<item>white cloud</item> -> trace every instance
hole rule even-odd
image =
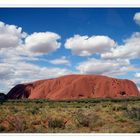
[[[26,33],[22,32],[22,28],[20,27],[18,27],[14,25],[9,25],[2,22],[0,22],[0,49],[2,48],[17,47],[20,43],[21,45],[22,39],[23,38],[26,36]]]
[[[4,56],[7,56],[13,60],[14,59],[18,59],[22,60],[24,59],[28,59],[27,57],[31,58],[32,59],[37,59],[34,57],[36,57],[43,54],[47,54],[52,52],[60,48],[61,44],[58,39],[62,38],[57,33],[49,32],[34,32],[33,34],[29,35],[27,33],[23,32],[21,27],[17,27],[16,25],[11,25],[3,23],[5,22],[0,22],[0,58],[1,58],[3,54],[3,57],[5,60]]]
[[[52,32],[40,32],[38,33],[36,32],[26,37],[25,41],[25,45],[24,48],[29,51],[33,53],[46,54],[50,53],[58,49],[59,48],[60,48],[61,43],[57,41],[61,38],[60,35],[57,34]]]
[[[7,93],[8,91],[8,90],[17,84],[21,83],[35,81],[33,80],[46,79],[56,77],[63,75],[66,75],[72,73],[72,72],[66,69],[62,68],[52,67],[54,68],[40,67],[40,66],[29,63],[23,62],[19,62],[21,63],[5,64],[0,63],[0,67],[3,69],[0,69],[0,89],[3,89],[4,86]]]
[[[17,84],[36,80],[55,77],[71,73],[70,71],[64,68],[60,68],[54,67],[49,68],[45,66],[44,67],[39,66],[38,63],[36,65],[31,62],[32,61],[40,61],[44,59],[45,58],[40,58],[41,55],[47,54],[52,52],[59,48],[61,44],[57,41],[61,38],[58,34],[51,32],[44,32],[34,33],[30,35],[27,35],[27,33],[22,32],[22,28],[14,25],[9,25],[2,22],[0,22],[0,91],[7,92],[11,88]]]
[[[135,76],[136,78],[140,78],[140,73],[136,73]]]
[[[62,75],[68,74],[70,72],[66,69],[57,68],[53,67],[54,68],[40,67],[40,66],[28,63],[23,62],[21,63],[18,64],[18,67],[15,68],[15,75],[19,78],[24,78],[24,80],[26,76],[26,80],[29,79],[27,80],[39,79],[43,79],[52,77],[56,77]]]
[[[48,61],[52,64],[57,65],[69,65],[70,67],[70,63],[68,59],[64,56],[63,56],[60,58],[55,59]]]
[[[17,62],[18,63],[22,61],[29,61],[27,60],[32,61],[38,61],[42,59],[39,59],[38,55],[32,55],[29,53],[25,51],[18,49],[20,47],[15,47],[17,48],[2,48],[0,51],[0,62],[3,63],[1,62],[6,63],[13,63]]]
[[[89,56],[93,54],[106,52],[110,50],[111,48],[115,46],[115,44],[114,40],[113,40],[107,36],[90,36],[92,37],[86,36],[74,35],[74,37],[72,37],[66,40],[65,44],[65,48],[69,49],[71,50],[73,54],[81,56]]]
[[[59,49],[61,44],[58,39],[62,38],[57,33],[49,32],[43,32],[35,33],[28,35],[22,31],[22,28],[14,25],[10,25],[0,22],[0,91],[7,91],[15,85],[20,83],[33,81],[36,80],[55,77],[72,73],[73,72],[69,70],[64,68],[53,67],[49,68],[45,66],[40,67],[38,63],[35,65],[30,61],[40,61],[45,58],[39,57],[43,55],[50,53]],[[93,74],[103,74],[111,76],[116,76],[125,74],[129,71],[134,71],[137,69],[129,63],[129,58],[135,58],[140,56],[140,33],[134,33],[130,39],[125,40],[124,45],[120,46],[116,46],[116,42],[107,36],[90,36],[92,37],[76,35],[68,39],[65,43],[65,48],[71,49],[72,53],[81,56],[89,56],[93,54],[101,54],[102,59],[97,59],[93,58],[86,61],[80,63],[76,68],[80,73]],[[66,57],[63,57],[48,61],[55,65],[70,65],[69,61]],[[109,59],[105,60],[102,58],[117,58],[115,59]]]
[[[25,46],[24,43],[25,38],[28,36],[27,33],[23,32],[21,27],[17,27],[16,25],[11,25],[3,23],[5,22],[0,22],[0,62],[6,63],[7,62],[26,60],[37,60],[37,55],[33,54],[30,54],[32,53],[28,51],[30,50],[26,50],[24,46]]]
[[[14,70],[12,68],[8,68],[11,66],[9,65],[7,65],[3,63],[0,63],[0,80],[2,81],[3,80],[7,80],[12,77],[13,73],[14,75]]]
[[[128,59],[140,58],[140,32],[135,32],[137,33],[131,34],[133,35],[129,38],[125,40],[124,39],[124,44],[116,47],[117,48],[111,48],[113,49],[109,52],[105,52],[107,53],[101,54],[102,59],[103,58],[109,58],[107,59],[116,58],[130,58]]]
[[[136,12],[133,18],[136,23],[136,24],[140,25],[140,12],[137,13]]]
[[[133,72],[136,68],[133,67],[130,63],[128,59],[123,59],[125,60],[120,59],[112,60],[103,60],[92,58],[88,60],[80,63],[80,64],[75,68],[81,72],[79,73],[86,74],[101,74],[111,76],[117,76],[125,74],[129,71],[133,70]]]
[[[130,79],[135,82],[140,92],[140,78],[136,77],[137,78]]]

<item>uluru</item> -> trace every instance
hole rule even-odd
[[[113,98],[128,97],[139,96],[139,91],[135,83],[129,80],[125,79],[118,79],[100,75],[65,75],[67,76],[62,76],[57,78],[42,80],[37,81],[29,83],[21,84],[19,84],[12,88],[6,96],[10,99],[27,99],[25,98],[32,99],[43,99],[60,100],[71,99],[92,98]]]

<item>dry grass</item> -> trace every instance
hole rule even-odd
[[[17,100],[13,101],[7,101],[2,103],[0,109],[0,132],[3,133],[51,133],[49,132],[58,133],[115,133],[140,133],[140,100],[138,99],[121,100],[117,99],[114,100],[110,99],[104,100],[100,99],[92,99],[92,100],[64,101],[59,102],[55,101],[40,100],[26,101],[21,101]]]

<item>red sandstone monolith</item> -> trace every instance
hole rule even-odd
[[[123,79],[118,79],[100,75],[68,75],[66,76],[62,76],[62,77],[44,80],[36,81],[31,83],[23,84],[16,85],[15,87],[11,89],[7,95],[9,99],[22,99],[26,98],[31,99],[43,99],[62,100],[69,99],[90,98],[119,98],[124,97],[139,96],[139,92],[137,87],[135,83],[129,80]]]

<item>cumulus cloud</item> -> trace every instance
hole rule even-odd
[[[28,82],[36,80],[55,77],[68,74],[73,73],[72,71],[65,68],[52,67],[40,66],[39,63],[33,64],[32,61],[41,61],[43,55],[53,52],[60,48],[61,44],[59,41],[61,37],[57,33],[49,32],[38,32],[40,33],[35,32],[30,35],[22,31],[22,28],[14,25],[10,25],[0,22],[0,80],[0,91],[7,91],[11,88],[17,84],[25,82]],[[116,76],[125,74],[130,71],[135,71],[136,69],[132,64],[131,66],[129,59],[132,58],[136,58],[140,57],[140,33],[134,33],[131,37],[124,41],[124,44],[119,46],[115,42],[114,40],[107,36],[84,36],[76,35],[66,40],[65,45],[65,49],[70,49],[73,54],[81,56],[89,56],[93,54],[101,54],[101,59],[92,58],[78,64],[76,68],[80,73],[89,74],[103,74],[111,76]],[[48,61],[50,63],[56,65],[71,65],[70,61],[64,56],[59,58]],[[134,76],[139,77],[139,72]],[[138,83],[138,78],[136,78]]]
[[[136,73],[135,76],[136,78],[140,78],[140,73]]]
[[[19,62],[18,67],[15,68],[15,75],[19,77],[17,78],[25,78],[25,76],[27,81],[27,79],[30,80],[39,79],[43,79],[52,77],[56,77],[62,75],[69,74],[67,73],[71,72],[66,69],[57,68],[53,67],[54,68],[41,67],[37,65],[32,64],[24,62],[21,63],[20,64]]]
[[[54,51],[59,48],[60,48],[61,43],[57,41],[61,38],[60,35],[57,34],[52,32],[40,32],[38,33],[36,32],[26,37],[25,42],[25,46],[24,46],[26,50],[28,50],[33,53],[46,54],[47,54]]]
[[[49,78],[56,77],[61,75],[65,75],[71,73],[70,71],[64,68],[60,68],[54,67],[49,68],[45,66],[40,67],[38,63],[36,63],[36,65],[31,62],[33,61],[44,61],[42,57],[41,59],[40,56],[50,53],[54,51],[59,48],[61,44],[58,40],[60,39],[60,35],[57,34],[52,32],[42,32],[36,33],[36,32],[30,35],[22,31],[22,28],[15,25],[9,25],[2,22],[0,22],[0,91],[7,92],[11,88],[17,84],[25,82],[29,82],[35,80]]]
[[[53,68],[41,67],[37,65],[25,62],[21,62],[19,63],[15,63],[11,64],[7,63],[4,64],[0,63],[0,68],[1,66],[0,73],[0,88],[6,87],[6,92],[8,92],[8,90],[17,84],[26,82],[30,82],[36,80],[42,79],[46,79],[54,77],[58,77],[59,76],[68,74],[73,73],[69,70],[64,68],[51,67]]]
[[[14,70],[11,68],[10,70],[9,67],[11,65],[7,65],[3,63],[0,63],[0,80],[2,81],[3,80],[7,80],[12,77],[13,73],[14,75]]]
[[[74,37],[72,37],[66,40],[65,44],[65,48],[69,49],[71,50],[73,54],[81,56],[89,56],[93,54],[96,54],[106,52],[110,50],[110,49],[116,45],[114,41],[110,37],[106,36],[90,36],[92,37],[86,36],[74,35]]]
[[[17,62],[18,63],[22,61],[37,61],[42,60],[40,59],[35,55],[30,55],[24,51],[23,50],[19,50],[16,48],[2,48],[0,51],[0,63],[9,63],[9,64]]]
[[[2,48],[17,47],[20,43],[21,45],[22,39],[22,38],[26,37],[26,33],[24,32],[22,32],[22,28],[20,27],[18,27],[14,25],[9,25],[2,22],[0,22],[0,49]]]
[[[75,68],[81,72],[79,73],[86,74],[101,74],[111,76],[117,76],[125,74],[129,71],[137,69],[131,65],[128,59],[125,59],[121,60],[123,59],[109,60],[101,60],[93,58],[92,58],[88,60],[80,63],[80,64]]]
[[[136,77],[137,78],[132,78],[131,80],[136,83],[137,86],[140,92],[140,78]]]
[[[69,65],[70,67],[70,63],[68,59],[64,56],[63,56],[60,58],[55,59],[48,61],[52,64],[57,65]]]
[[[137,33],[133,33],[131,37],[125,40],[124,39],[124,44],[116,47],[117,48],[112,48],[110,52],[108,52],[101,54],[101,57],[104,58],[110,58],[108,59],[115,58],[127,58],[131,59],[140,58],[140,32],[135,32]]]
[[[136,23],[136,24],[140,25],[140,12],[137,13],[136,12],[133,18]]]
[[[28,33],[23,32],[21,27],[17,27],[16,25],[10,25],[0,21],[0,49],[1,53],[5,51],[11,52],[10,51],[14,53],[14,56],[16,53],[16,56],[24,55],[29,56],[36,56],[44,54],[47,54],[52,52],[60,48],[61,44],[59,41],[61,37],[61,36],[56,33],[52,32],[35,32],[30,35],[26,34]]]

